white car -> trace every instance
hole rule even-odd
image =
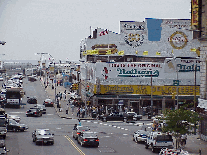
[[[133,136],[133,140],[137,143],[144,142],[142,143],[146,142],[148,135],[150,134],[149,131],[139,130],[135,132],[134,132]]]
[[[4,80],[3,77],[0,77],[0,81],[3,81]]]

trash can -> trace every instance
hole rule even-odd
[[[148,119],[151,119],[151,113],[148,113]]]
[[[92,118],[96,118],[97,115],[96,112],[92,112]]]

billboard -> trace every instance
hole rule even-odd
[[[202,0],[202,4],[201,19],[201,38],[203,39],[207,39],[207,1],[206,0]]]
[[[193,30],[197,30],[199,25],[199,0],[191,0],[191,25]]]
[[[100,88],[100,94],[132,94],[147,95],[151,95],[151,89],[152,91],[152,95],[167,95],[171,96],[173,92],[175,94],[176,94],[177,86],[152,86],[152,89],[151,86],[133,85],[101,85]],[[191,95],[191,96],[195,94],[195,91],[197,96],[198,94],[199,96],[200,92],[199,86],[178,86],[178,92],[179,96],[182,95]]]

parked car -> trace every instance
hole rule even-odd
[[[82,132],[83,132],[91,130],[88,128],[90,127],[84,126],[77,126],[77,127],[72,130],[74,130],[73,133],[73,139],[74,137],[76,141],[78,137]]]
[[[80,137],[79,135],[77,140],[78,142],[81,146],[93,146],[98,147],[99,145],[99,139],[96,134],[97,133],[91,132],[82,132],[80,135]]]
[[[11,115],[7,114],[7,118],[10,119],[12,119],[19,123],[21,119],[20,118],[19,116],[15,115]]]
[[[7,155],[7,152],[11,151],[6,149],[5,140],[2,140],[1,138],[0,143],[0,155],[3,155],[1,154],[6,155]]]
[[[30,97],[29,99],[28,97],[27,103],[33,104],[37,104],[37,98],[35,97]]]
[[[30,109],[26,111],[27,118],[29,116],[35,116],[37,117],[40,116],[38,117],[42,116],[42,113],[40,109],[36,108],[30,108]]]
[[[34,141],[36,144],[37,145],[41,143],[42,144],[49,144],[53,145],[54,143],[54,137],[53,135],[55,134],[51,133],[52,132],[48,129],[36,129],[32,134],[33,143]]]
[[[135,132],[134,132],[133,136],[133,140],[137,143],[144,142],[142,143],[146,142],[147,138],[149,134],[149,131],[139,130]]]
[[[46,110],[45,105],[38,104],[33,107],[38,108],[41,110],[42,114],[46,114]]]
[[[54,103],[52,99],[45,99],[43,103],[44,106],[45,104],[45,107],[53,107],[53,106]]]
[[[128,120],[128,114],[124,113],[114,112],[112,113],[98,116],[100,117],[98,118],[104,122],[109,121],[122,121],[127,122]]]
[[[127,112],[127,113],[129,116],[130,121],[131,119],[135,121],[142,119],[142,115],[138,115],[137,113],[133,112]]]
[[[145,144],[145,148],[148,149],[150,146],[152,150],[152,152],[156,152],[157,150],[161,150],[163,148],[168,148],[172,149],[173,147],[173,140],[172,135],[159,132],[151,132]]]
[[[28,126],[24,124],[20,124],[14,120],[13,119],[9,119],[8,121],[7,128],[8,131],[14,131],[12,132],[20,131],[24,131],[28,129]]]

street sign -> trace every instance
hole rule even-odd
[[[173,80],[173,86],[179,86],[179,80]]]

